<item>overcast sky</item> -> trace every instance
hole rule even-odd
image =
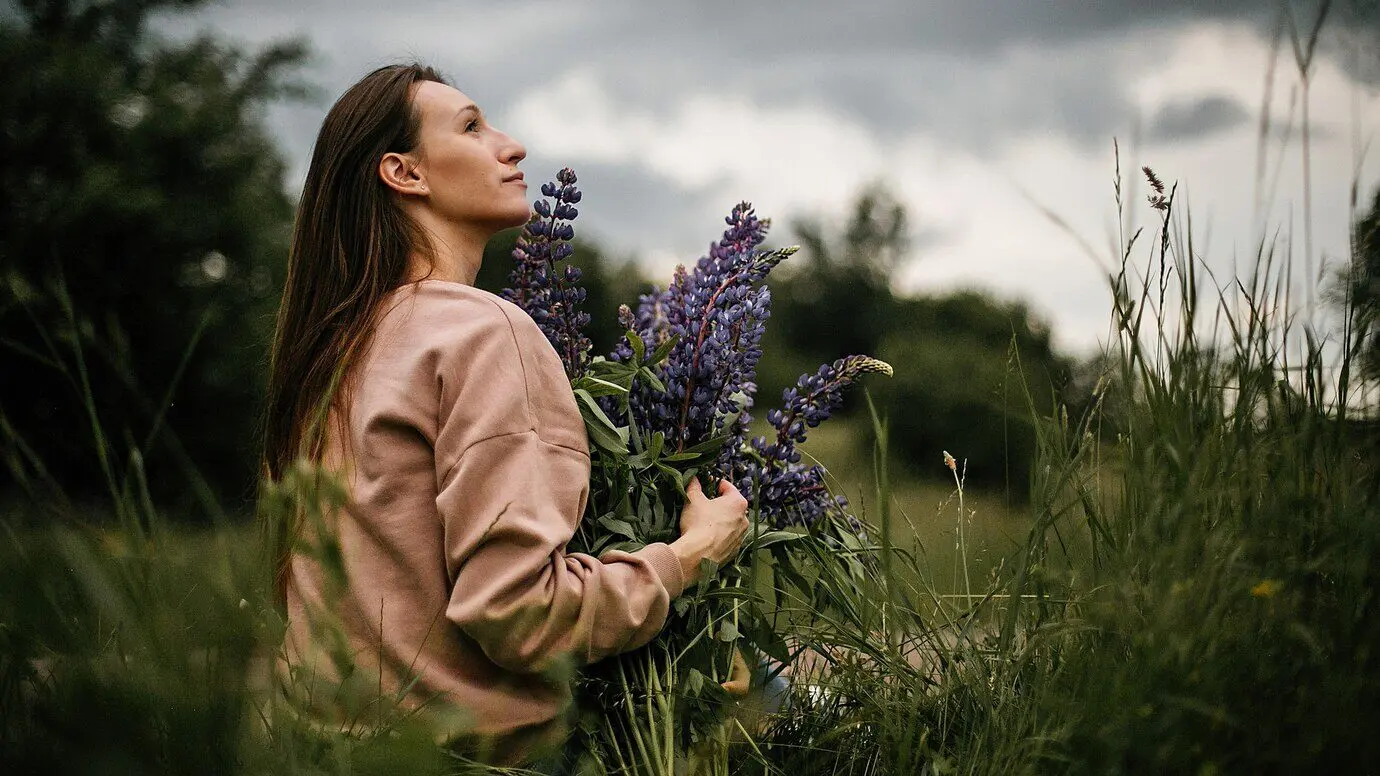
[[[163,29],[180,34],[203,28],[252,45],[299,34],[308,38],[315,55],[306,77],[321,88],[314,104],[274,108],[269,118],[293,164],[289,187],[299,188],[316,131],[331,101],[360,76],[380,64],[416,58],[436,66],[484,107],[493,122],[525,143],[528,180],[547,180],[562,165],[577,169],[585,195],[577,228],[617,251],[637,254],[658,278],[703,254],[733,203],[746,198],[776,223],[775,242],[791,242],[790,222],[802,216],[841,216],[862,186],[883,181],[907,203],[916,233],[914,254],[897,281],[902,289],[929,292],[969,286],[1026,301],[1053,326],[1059,345],[1084,352],[1107,337],[1106,269],[1117,254],[1113,138],[1119,140],[1132,217],[1145,224],[1144,183],[1131,173],[1146,164],[1187,193],[1205,259],[1221,274],[1250,261],[1262,233],[1277,234],[1304,254],[1299,75],[1287,34],[1276,48],[1282,8],[1271,0],[915,0],[767,3],[594,1],[341,3],[322,0],[223,0],[217,5],[167,21]],[[1351,182],[1358,180],[1366,200],[1380,179],[1375,138],[1380,125],[1380,25],[1345,2],[1324,36],[1309,84],[1314,262],[1345,259]],[[1054,223],[1046,211],[1061,218],[1096,255]],[[1294,2],[1302,26],[1312,5]],[[1261,115],[1272,127],[1261,152]]]

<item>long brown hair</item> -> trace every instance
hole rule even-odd
[[[325,420],[330,410],[342,408],[348,399],[347,374],[369,343],[376,311],[384,296],[404,283],[410,254],[431,252],[430,243],[402,209],[394,192],[379,179],[377,168],[384,154],[414,152],[419,140],[420,118],[412,99],[412,86],[423,81],[447,82],[436,70],[416,63],[377,68],[346,91],[327,113],[315,144],[297,212],[284,289],[277,317],[263,427],[263,469],[270,481],[279,481],[299,457],[319,464],[325,448]],[[297,528],[290,523],[274,531],[276,586],[281,597],[287,581],[289,549]]]

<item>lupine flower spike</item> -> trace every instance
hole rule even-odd
[[[721,434],[729,418],[748,410],[742,400],[755,377],[755,366],[761,355],[760,341],[770,310],[770,291],[758,285],[772,268],[792,251],[759,252],[770,222],[758,218],[749,203],[740,203],[725,220],[729,227],[691,272],[679,271],[668,289],[654,298],[644,298],[638,321],[659,324],[657,311],[664,311],[665,331],[678,340],[665,363],[663,381],[669,389],[646,407],[650,426],[664,432],[678,449]]]
[[[513,255],[516,265],[510,277],[510,288],[504,289],[502,296],[523,308],[537,323],[562,359],[568,377],[573,378],[580,374],[588,362],[591,344],[584,331],[591,318],[580,309],[587,293],[579,284],[582,272],[572,265],[557,266],[573,254],[574,227],[571,223],[579,214],[575,206],[582,198],[575,185],[577,178],[572,170],[565,168],[558,173],[555,181],[544,183],[540,191],[552,201],[536,200],[533,204],[533,215],[519,238]]]
[[[865,374],[879,373],[891,376],[894,372],[888,363],[867,356],[853,355],[823,366],[815,374],[802,376],[795,387],[786,390],[783,395],[784,408],[768,412],[767,420],[777,432],[775,438],[757,437],[750,443],[762,461],[755,477],[749,472],[740,482],[740,488],[752,493],[755,486],[763,516],[771,518],[779,527],[792,523],[811,524],[832,509],[845,509],[848,502],[842,497],[831,497],[823,480],[824,472],[819,466],[803,466],[798,446],[805,441],[807,432],[829,418],[842,404],[844,390]]]

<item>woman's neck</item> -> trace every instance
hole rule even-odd
[[[470,225],[458,224],[426,215],[417,219],[418,225],[431,244],[432,256],[427,256],[423,251],[415,251],[409,259],[408,276],[409,282],[425,278],[447,280],[473,286],[482,261],[484,249],[490,235]]]

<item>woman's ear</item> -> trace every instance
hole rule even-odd
[[[378,172],[380,179],[393,190],[403,195],[424,196],[429,192],[425,180],[414,161],[406,155],[395,152],[389,152],[384,155],[379,163]]]

